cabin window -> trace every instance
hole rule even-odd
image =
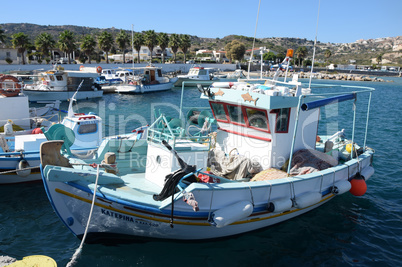
[[[224,104],[216,103],[211,103],[211,106],[214,113],[216,119],[219,120],[224,121],[228,121],[227,117],[226,116],[225,109],[223,105]]]
[[[95,123],[92,123],[88,124],[81,124],[78,129],[78,133],[81,134],[88,134],[92,133],[97,132],[97,124]]]
[[[55,76],[51,75],[49,77],[51,81],[55,81],[54,77]]]
[[[63,81],[63,77],[60,75],[56,75],[57,82],[58,81]]]
[[[228,113],[231,121],[237,123],[241,124],[245,124],[245,122],[241,106],[237,106],[227,105]]]
[[[207,74],[205,69],[200,69],[198,75],[206,75]]]
[[[280,133],[287,133],[288,131],[289,126],[289,122],[290,108],[284,108],[280,109],[276,109],[270,112],[272,113],[276,113],[275,130],[275,132]]]
[[[255,127],[259,129],[268,130],[269,132],[268,124],[267,115],[265,111],[247,108],[246,107],[246,112],[249,126],[251,127]]]
[[[162,74],[161,69],[157,69],[158,77],[162,77]]]

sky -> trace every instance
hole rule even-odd
[[[50,0],[31,1],[21,0],[17,2],[6,0],[2,2],[2,13],[0,17],[0,23],[29,23],[43,25],[72,25],[102,28],[113,28],[131,30],[133,24],[134,31],[154,30],[156,32],[186,34],[209,38],[221,38],[233,34],[259,38],[272,37],[287,37],[304,38],[314,41],[317,28],[317,19],[319,13],[317,39],[319,42],[348,43],[361,39],[372,39],[384,37],[394,37],[402,35],[402,0],[320,0],[262,0],[259,8],[259,0],[205,0],[201,1],[183,0],[151,0],[143,1],[133,0],[129,1],[123,0],[114,1],[92,0],[48,1]],[[259,10],[258,23],[256,18]]]

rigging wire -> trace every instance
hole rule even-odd
[[[254,36],[252,48],[250,56],[250,58],[248,66],[248,77],[246,78],[250,79],[250,66],[253,55],[255,44],[256,34],[258,23],[259,14],[260,8],[261,0],[259,0],[258,10],[256,23]]]
[[[318,11],[317,19],[316,30],[315,39],[313,48],[313,52],[312,65],[310,74],[309,83],[309,89],[311,89],[311,84],[313,72],[315,56],[316,48],[317,39],[318,31],[319,18],[320,8],[320,0],[319,0]]]

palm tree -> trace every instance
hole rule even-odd
[[[331,57],[332,54],[330,50],[328,48],[326,51],[325,49],[324,55],[327,60]]]
[[[123,63],[125,63],[125,51],[130,42],[130,37],[127,33],[126,31],[121,30],[119,34],[116,37],[116,42],[118,46],[118,48],[122,51],[123,55]]]
[[[56,43],[53,38],[49,33],[42,33],[36,37],[35,42],[36,49],[42,52],[42,54],[46,57],[48,57],[50,53],[50,50],[54,47]]]
[[[169,36],[165,33],[159,33],[157,37],[158,44],[162,51],[162,63],[165,63],[165,60],[164,55],[165,51],[168,46],[169,42]]]
[[[98,40],[99,48],[105,52],[106,52],[106,63],[109,64],[108,54],[112,48],[113,46],[114,41],[112,35],[109,33],[105,31],[101,33],[101,34],[98,38]]]
[[[295,54],[299,60],[299,66],[301,66],[300,64],[300,60],[302,60],[307,56],[308,52],[306,47],[304,45],[303,47],[299,47],[296,51]]]
[[[20,53],[22,58],[22,64],[25,65],[25,60],[24,53],[27,49],[27,48],[31,46],[28,35],[27,35],[24,33],[20,32],[12,35],[12,40],[11,40],[13,47],[17,49],[18,53]]]
[[[133,43],[132,45],[137,52],[138,56],[137,59],[137,63],[140,63],[140,51],[141,47],[144,43],[144,35],[138,32],[134,34],[133,39]],[[134,61],[134,58],[133,59]]]
[[[4,31],[0,26],[0,42],[4,44],[6,40],[6,34],[5,36]]]
[[[71,64],[71,53],[76,50],[75,36],[73,32],[68,30],[66,30],[60,34],[58,43],[59,47],[63,52],[67,53],[68,59],[68,64]]]
[[[178,50],[178,49],[180,46],[180,39],[179,35],[175,34],[171,34],[169,41],[169,45],[172,50],[174,54],[174,62],[176,62],[176,54]]]
[[[86,35],[85,35],[81,43],[81,49],[85,54],[88,58],[88,63],[91,64],[91,56],[94,52],[96,48],[96,43],[97,45],[95,38],[90,34]]]
[[[145,32],[144,44],[147,46],[150,52],[151,58],[151,63],[152,61],[152,54],[154,46],[157,44],[157,35],[154,30],[149,30]]]
[[[191,46],[191,41],[189,35],[188,35],[185,34],[180,36],[180,48],[184,54],[184,62],[186,62],[186,55],[188,50]]]

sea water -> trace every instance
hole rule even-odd
[[[400,266],[402,262],[402,189],[401,182],[402,174],[401,159],[398,155],[401,147],[402,117],[402,78],[388,78],[394,81],[382,83],[331,81],[335,83],[373,87],[377,90],[372,95],[367,146],[375,148],[374,163],[375,173],[368,182],[368,191],[363,197],[355,197],[347,193],[308,213],[288,221],[260,230],[228,238],[211,241],[183,242],[179,241],[153,241],[114,245],[85,244],[76,266],[276,266]],[[19,259],[29,255],[46,255],[52,257],[61,266],[65,266],[81,242],[63,224],[52,209],[41,183],[0,186],[0,255],[5,255]],[[173,117],[179,116],[181,89],[175,88],[171,91],[140,95],[107,94],[101,100],[81,101],[76,112],[95,112],[104,118],[104,135],[113,135],[128,132],[142,125],[151,124],[155,117],[161,113]],[[344,128],[349,139],[351,134],[353,113],[351,105],[340,105],[337,110],[340,123],[333,128]],[[183,106],[208,107],[208,102],[199,99],[199,93],[195,87],[184,90],[185,102]],[[364,136],[364,128],[366,117],[357,114],[356,135],[358,143]],[[368,96],[357,97],[357,109],[367,109],[366,105],[360,104]],[[332,110],[326,110],[321,113],[322,118]],[[328,83],[318,79],[316,83]],[[63,108],[68,108],[64,102]]]

